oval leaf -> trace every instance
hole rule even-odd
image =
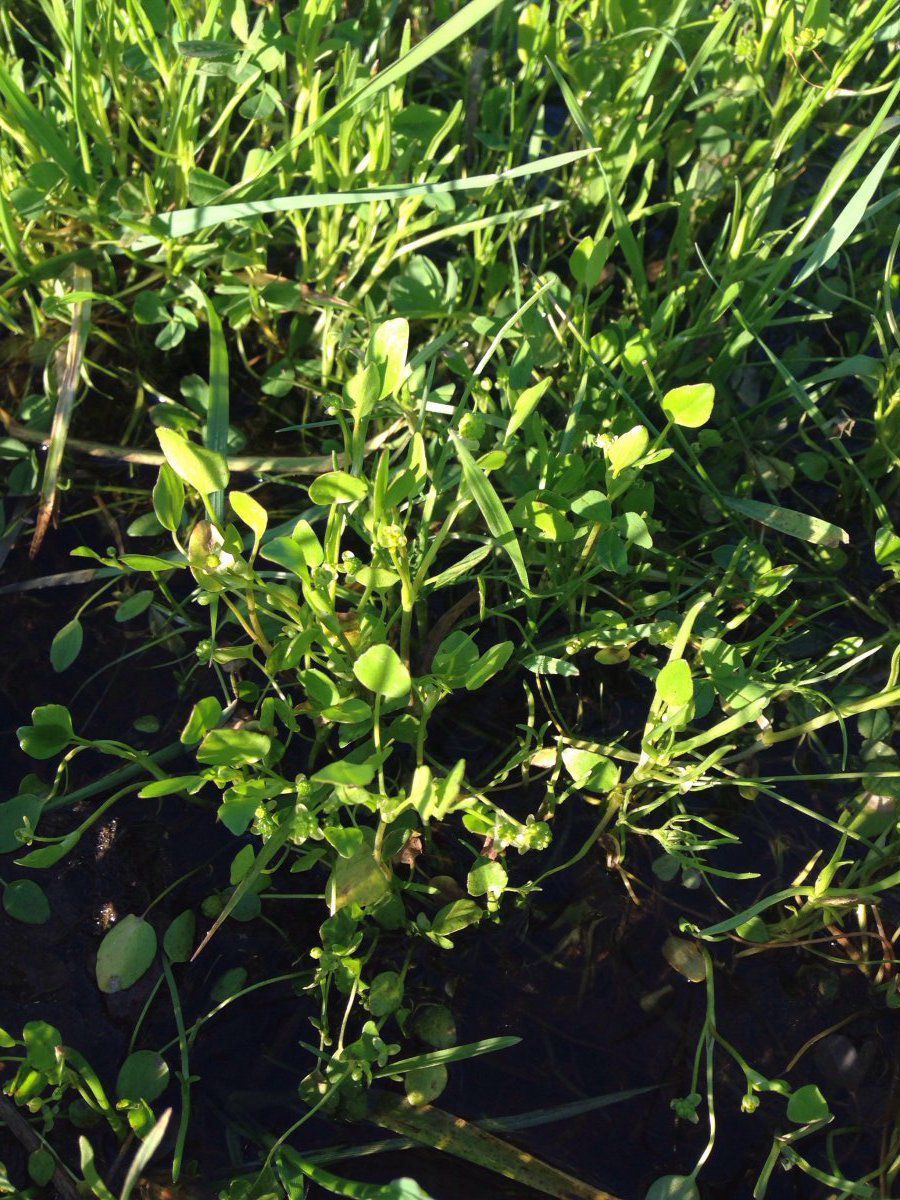
[[[130,913],[109,930],[99,948],[96,966],[96,978],[101,991],[109,994],[122,991],[132,986],[143,976],[153,962],[157,948],[157,938],[155,930],[148,922]]]

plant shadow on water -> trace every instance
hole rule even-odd
[[[615,842],[602,840],[582,862],[550,878],[498,926],[484,925],[447,952],[426,945],[415,958],[410,976],[422,998],[450,1004],[463,1042],[512,1033],[523,1040],[502,1053],[455,1065],[440,1107],[469,1119],[499,1119],[638,1088],[652,1090],[582,1114],[504,1134],[516,1146],[625,1197],[640,1196],[662,1167],[687,1171],[703,1146],[707,1131],[675,1124],[669,1101],[684,1092],[704,1015],[704,990],[670,969],[660,950],[682,915],[704,924],[722,912],[707,893],[655,878],[647,844],[631,846],[627,874],[617,866]],[[5,967],[0,992],[2,1023],[16,1029],[34,1018],[52,1022],[111,1087],[142,1009],[159,981],[155,969],[126,994],[102,996],[93,977],[96,952],[105,927],[123,913],[144,911],[175,879],[186,878],[153,909],[159,927],[227,883],[229,839],[208,810],[173,799],[125,801],[43,882],[56,919],[41,928],[22,926],[0,914]],[[803,1050],[791,1080],[823,1082],[839,1123],[859,1130],[841,1149],[846,1168],[869,1162],[889,1114],[894,1083],[889,1013],[869,995],[866,980],[851,964],[836,973],[800,949],[780,948],[763,954],[716,955],[721,1031],[766,1076],[782,1076]],[[191,1052],[191,1072],[203,1081],[192,1110],[188,1150],[200,1173],[183,1186],[211,1196],[216,1182],[259,1156],[246,1131],[281,1131],[299,1118],[296,1083],[311,1065],[300,1044],[314,1004],[287,981],[253,991],[215,1017],[215,1036],[199,1036]],[[8,743],[22,714],[38,703],[73,700],[111,735],[133,733],[132,721],[149,712],[169,714],[159,738],[177,731],[187,704],[170,693],[167,673],[153,669],[172,656],[160,648],[131,665],[92,677],[92,669],[128,649],[123,632],[100,625],[103,642],[62,679],[45,666],[45,648],[60,621],[54,591],[8,596],[3,641],[3,731]],[[321,904],[271,900],[264,920],[227,922],[200,958],[182,975],[181,1002],[188,1025],[204,1014],[232,971],[244,970],[246,985],[301,971],[322,915]],[[727,1055],[717,1056],[718,1138],[701,1186],[704,1198],[747,1197],[784,1116],[740,1113],[744,1078]],[[345,1173],[378,1181],[411,1174],[438,1200],[525,1196],[528,1189],[436,1151],[414,1148],[352,1158]],[[446,756],[490,757],[493,733],[517,719],[516,697],[496,692],[447,708],[435,730],[435,744]],[[375,1128],[312,1118],[293,1141],[307,1151],[340,1143],[354,1148],[385,1139]],[[739,861],[771,856],[770,830],[760,809],[723,800],[730,823],[744,839]],[[554,862],[573,854],[593,829],[592,809],[574,799],[558,817]],[[809,831],[799,817],[779,822],[782,879],[788,880],[808,855]],[[162,992],[143,1024],[138,1045],[163,1046],[175,1037],[173,1013]],[[603,722],[623,726],[634,718],[644,698],[616,690],[616,669],[605,674],[605,694],[620,697],[604,711]],[[797,1171],[773,1177],[767,1194],[774,1200],[809,1196],[809,1179]],[[40,570],[12,561],[7,577],[65,568],[51,558],[71,535],[50,538]],[[16,753],[4,756],[4,796],[15,794],[28,762]],[[82,814],[65,809],[52,814],[47,831],[64,831]],[[20,1147],[3,1144],[3,1157],[15,1171],[24,1157]],[[725,897],[746,905],[746,884],[726,883]],[[524,882],[534,868],[525,858],[512,873],[511,883]],[[79,760],[73,783],[89,780],[91,767]],[[439,846],[430,873],[443,863]],[[63,1150],[75,1153],[73,1131]]]

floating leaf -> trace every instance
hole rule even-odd
[[[23,1030],[23,1039],[28,1064],[45,1075],[52,1075],[58,1064],[58,1052],[62,1046],[62,1037],[58,1029],[44,1021],[38,1020],[26,1023]]]
[[[186,910],[172,920],[164,935],[163,944],[164,952],[171,962],[176,963],[187,962],[190,958],[193,948],[196,928],[196,920],[194,914],[191,910]]]
[[[366,906],[374,904],[384,898],[390,891],[390,883],[368,847],[349,858],[337,858],[329,885],[329,891],[332,895],[332,907],[336,910],[351,904]]]
[[[157,947],[157,936],[155,930],[148,922],[132,913],[123,918],[107,932],[99,948],[96,966],[96,974],[98,985],[103,993],[113,993],[125,990],[138,981],[147,971],[155,958]]]
[[[51,912],[49,902],[42,888],[34,881],[25,879],[14,881],[6,886],[3,893],[3,907],[11,917],[26,924],[39,925],[48,922]]]
[[[139,1050],[129,1055],[122,1065],[118,1074],[116,1087],[118,1099],[135,1103],[144,1101],[151,1103],[160,1096],[167,1086],[169,1078],[169,1069],[164,1059],[156,1052],[149,1050]]]
[[[445,1090],[448,1080],[448,1072],[446,1067],[440,1064],[408,1072],[404,1078],[404,1083],[407,1099],[412,1106],[417,1107],[432,1103]]]

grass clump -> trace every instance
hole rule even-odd
[[[99,730],[77,692],[20,715],[19,745],[40,764],[0,805],[0,848],[11,857],[3,904],[11,920],[41,925],[58,918],[40,884],[67,869],[88,875],[85,848],[107,821],[132,822],[140,804],[200,823],[203,841],[142,906],[117,915],[95,947],[97,994],[143,994],[112,1089],[48,1019],[3,1034],[13,1066],[0,1116],[29,1150],[32,1182],[127,1196],[156,1154],[173,1182],[212,1170],[193,1131],[208,1098],[190,1063],[221,1011],[270,986],[292,995],[313,1030],[292,1036],[305,1062],[291,1077],[306,1107],[276,1127],[230,1108],[226,1195],[426,1196],[418,1183],[350,1184],[325,1165],[341,1153],[305,1142],[313,1118],[370,1120],[408,1140],[441,1147],[549,1195],[609,1195],[435,1108],[456,1063],[516,1045],[484,1010],[466,1042],[433,979],[468,946],[536,913],[550,890],[600,862],[621,881],[620,905],[658,906],[654,953],[662,987],[633,997],[652,1012],[665,994],[697,983],[704,996],[680,1077],[628,1080],[677,1091],[661,1118],[681,1149],[628,1178],[613,1159],[585,1168],[625,1194],[694,1198],[722,1153],[716,1106],[758,1113],[765,1148],[736,1183],[761,1198],[780,1163],[821,1195],[889,1196],[900,1159],[892,1116],[870,1137],[829,1080],[796,1070],[808,1047],[835,1034],[827,1021],[776,1070],[764,1045],[733,1036],[730,981],[788,954],[831,997],[859,974],[870,1014],[896,1008],[898,635],[891,590],[900,562],[895,519],[900,343],[896,319],[898,4],[601,2],[249,6],[30,0],[0,16],[0,321],[5,329],[7,554],[31,533],[35,560],[8,589],[37,585],[55,511],[84,562],[46,574],[85,591],[46,640],[54,673],[98,667],[109,619],[133,633],[126,670],[164,655],[168,699],[121,730]],[[198,1000],[195,974],[242,925],[260,942],[274,930],[292,950],[288,972],[247,955]],[[62,1100],[72,1092],[97,1129],[71,1158]],[[138,1150],[120,1181],[120,1145]]]

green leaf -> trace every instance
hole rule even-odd
[[[448,937],[480,921],[484,915],[484,910],[472,900],[462,899],[450,903],[439,910],[431,923],[431,932],[441,937]]]
[[[350,403],[354,424],[357,425],[368,416],[381,396],[382,384],[382,369],[377,363],[371,362],[349,379],[345,385],[345,394]]]
[[[606,454],[613,477],[617,477],[623,471],[639,460],[645,452],[649,443],[649,433],[643,425],[637,425],[621,435],[610,440],[606,447]]]
[[[57,756],[74,738],[71,716],[63,705],[51,704],[36,708],[32,712],[32,725],[20,727],[17,731],[17,737],[22,750],[31,757],[42,760]]]
[[[663,702],[671,708],[677,708],[687,704],[693,699],[694,686],[689,664],[683,659],[675,659],[666,663],[659,673],[656,680],[656,694]]]
[[[528,588],[529,584],[523,555],[510,519],[490,481],[474,460],[457,432],[451,429],[450,434],[461,468],[466,488],[480,510],[490,532],[507,554],[512,562],[518,578],[523,587]]]
[[[712,413],[715,397],[715,390],[712,384],[703,383],[678,387],[667,392],[662,398],[661,405],[667,417],[676,425],[691,428],[698,428],[706,424]]]
[[[267,735],[253,730],[243,729],[217,728],[209,731],[204,737],[197,751],[197,761],[210,765],[237,768],[262,761],[270,752],[273,740]]]
[[[189,718],[180,736],[181,743],[185,745],[192,745],[198,743],[206,733],[217,726],[222,719],[223,711],[220,701],[216,697],[211,696],[203,698],[194,704]]]
[[[395,395],[404,379],[409,340],[409,324],[405,318],[400,317],[383,322],[373,333],[368,347],[367,362],[378,365],[380,376],[380,394],[375,398],[382,399],[390,395]]]
[[[835,546],[849,542],[849,534],[837,525],[795,510],[753,500],[733,497],[723,497],[728,506],[740,513],[786,535],[818,545]]]
[[[407,1072],[404,1078],[404,1086],[407,1099],[410,1105],[417,1107],[432,1103],[446,1088],[448,1081],[448,1070],[442,1063]]]
[[[154,594],[150,591],[138,591],[129,596],[118,605],[115,614],[116,623],[124,623],[135,618],[147,610],[153,602]]]
[[[395,201],[418,196],[433,196],[486,189],[500,183],[534,175],[543,175],[597,152],[594,147],[547,156],[492,174],[466,176],[442,181],[391,186],[374,187],[335,193],[303,193],[264,200],[246,201],[159,213],[153,219],[154,234],[140,239],[131,247],[143,249],[159,243],[161,237],[184,237],[224,221],[246,220],[276,212],[291,212],[333,207]],[[307,135],[318,122],[305,126]],[[387,72],[381,72],[372,82],[382,79]],[[494,7],[501,0],[491,0]]]
[[[467,875],[467,890],[471,896],[487,896],[494,898],[500,896],[505,889],[508,881],[508,875],[502,864],[496,860],[479,860],[478,864]]]
[[[371,1014],[376,1017],[385,1016],[397,1010],[402,1002],[404,991],[403,983],[399,973],[392,971],[386,971],[375,976],[370,985],[365,999],[366,1007]]]
[[[75,660],[80,652],[83,641],[83,628],[80,621],[75,618],[62,627],[53,638],[50,650],[50,660],[54,670],[59,674],[67,669]]]
[[[266,530],[268,522],[268,514],[265,508],[250,494],[242,491],[230,491],[229,496],[229,502],[233,511],[250,529],[257,543],[261,540]]]
[[[384,898],[391,890],[389,880],[375,859],[370,849],[366,848],[349,858],[338,858],[335,863],[326,893],[330,896],[333,909],[337,910],[352,904],[369,907]]]
[[[164,935],[163,942],[163,948],[166,955],[172,963],[183,963],[189,960],[192,952],[196,929],[196,920],[193,912],[189,909],[176,916],[169,925]]]
[[[343,759],[326,764],[311,776],[311,782],[318,783],[324,783],[338,786],[365,787],[371,782],[375,775],[376,767],[374,762],[368,762],[358,763]]]
[[[364,499],[368,493],[368,484],[364,478],[353,476],[343,471],[334,471],[318,477],[308,488],[310,498],[314,504],[325,506],[333,504],[348,504]]]
[[[7,913],[16,920],[26,924],[39,925],[46,923],[51,915],[50,905],[44,892],[36,882],[27,879],[13,881],[3,889],[3,906]]]
[[[202,495],[208,495],[226,489],[229,479],[229,469],[225,458],[220,454],[207,448],[198,446],[174,430],[158,428],[156,434],[168,463],[178,476]]]
[[[700,1194],[693,1176],[668,1175],[657,1179],[650,1187],[646,1193],[645,1200],[700,1200]]]
[[[56,1161],[52,1153],[44,1147],[40,1147],[29,1154],[27,1163],[29,1176],[38,1187],[45,1187],[52,1179],[56,1169]]]
[[[0,804],[0,854],[7,853],[21,849],[22,844],[16,836],[17,831],[27,826],[34,830],[37,825],[45,800],[39,796],[23,794]]]
[[[58,1065],[58,1051],[62,1046],[62,1036],[57,1028],[41,1020],[27,1022],[23,1029],[23,1039],[27,1061],[36,1070],[47,1075],[53,1075]]]
[[[798,1124],[804,1125],[821,1121],[830,1121],[832,1117],[827,1102],[819,1089],[816,1085],[810,1084],[797,1089],[790,1097],[787,1107],[787,1115],[790,1120]]]
[[[504,441],[509,440],[535,410],[540,400],[548,389],[552,381],[547,377],[524,391],[517,397],[504,434]]]
[[[369,647],[353,664],[353,672],[358,681],[369,690],[390,700],[398,700],[408,695],[411,687],[411,680],[409,672],[394,649],[385,643]]]
[[[577,786],[581,789],[604,794],[612,790],[619,781],[620,769],[613,760],[601,754],[575,747],[567,746],[562,751],[563,764]]]
[[[178,529],[183,515],[185,495],[183,481],[167,461],[160,468],[157,480],[152,492],[152,496],[154,511],[159,522],[165,529],[174,532]]]
[[[96,966],[96,977],[100,991],[110,994],[125,990],[138,981],[151,966],[157,952],[157,936],[152,924],[133,914],[124,917],[107,932],[99,948]]]
[[[512,655],[514,648],[513,641],[505,641],[496,644],[488,649],[469,670],[465,678],[465,686],[467,690],[474,691],[481,687],[504,667]]]
[[[794,280],[794,287],[798,286],[836,254],[849,239],[863,220],[870,203],[900,144],[900,134],[891,143],[867,175],[851,199],[838,215],[828,232],[813,245],[810,255]]]
[[[138,1050],[129,1055],[120,1068],[117,1079],[116,1090],[119,1099],[133,1103],[137,1103],[143,1100],[150,1103],[157,1099],[167,1087],[169,1079],[169,1069],[164,1059],[157,1052],[149,1050]]]

